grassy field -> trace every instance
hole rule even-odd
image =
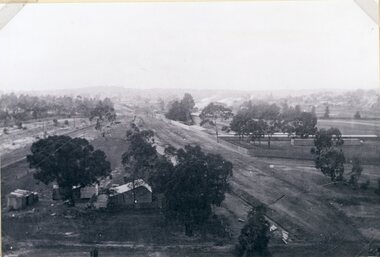
[[[266,141],[262,141],[262,144],[256,143],[250,143],[245,140],[238,141],[238,138],[223,138],[223,142],[228,142],[240,147],[247,149],[246,152],[251,155],[257,157],[265,157],[280,158],[289,159],[310,160],[314,160],[314,155],[310,151],[313,146],[297,146],[291,145],[290,141],[272,141],[269,149]],[[363,144],[355,146],[349,145],[343,145],[343,150],[347,161],[352,160],[355,156],[361,159],[362,163],[369,164],[380,164],[380,141],[364,141]]]
[[[372,120],[338,119],[318,119],[317,127],[320,128],[326,128],[335,127],[339,129],[342,133],[342,134],[365,135],[376,135],[380,136],[380,120]]]

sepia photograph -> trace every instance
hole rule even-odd
[[[380,157],[379,0],[270,1],[194,0],[118,0],[109,2],[100,0],[0,0],[0,149],[1,201],[1,256],[8,257],[347,257],[380,256]]]

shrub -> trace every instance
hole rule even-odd
[[[3,131],[4,134],[9,134],[8,128],[4,128]]]
[[[65,120],[64,123],[64,125],[69,125],[69,121],[67,120]]]
[[[361,189],[366,190],[369,188],[370,183],[370,179],[367,179],[366,182],[362,183],[360,186]]]
[[[59,124],[58,120],[57,119],[53,119],[54,126],[58,126]]]
[[[20,121],[16,121],[16,125],[18,129],[22,129],[22,122]]]

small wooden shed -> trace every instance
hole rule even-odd
[[[134,206],[138,208],[148,208],[152,207],[152,190],[150,186],[142,179],[138,179],[133,182],[130,182],[123,185],[117,187],[111,188],[112,193],[109,196],[109,204],[112,206],[117,208],[130,207]]]
[[[16,190],[10,193],[7,197],[7,206],[8,210],[20,210],[25,208],[28,206],[32,205],[37,202],[38,202],[38,193],[20,189],[16,189]]]
[[[83,199],[89,199],[93,197],[93,196],[97,196],[99,193],[99,187],[97,183],[93,184],[95,185],[90,185],[83,187],[80,188],[80,198]]]
[[[101,194],[97,196],[96,200],[93,205],[94,205],[95,209],[104,209],[108,207],[108,195],[106,194]]]

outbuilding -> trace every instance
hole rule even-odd
[[[137,208],[149,208],[153,207],[152,202],[152,191],[151,186],[147,184],[144,180],[140,179],[130,182],[120,186],[111,188],[110,189],[111,192],[109,196],[109,205],[113,207],[120,208],[131,207],[133,206]]]
[[[25,208],[28,206],[32,205],[37,202],[38,202],[38,194],[35,192],[27,191],[29,190],[16,189],[16,190],[10,193],[7,197],[7,206],[8,210],[20,210]]]

